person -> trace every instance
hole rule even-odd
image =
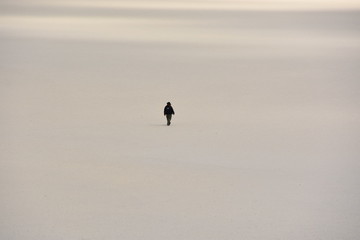
[[[175,113],[172,107],[170,102],[167,102],[167,104],[164,109],[164,115],[166,116],[167,120],[167,125],[168,127],[171,123],[172,114],[173,115],[175,115]]]

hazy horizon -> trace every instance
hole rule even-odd
[[[0,3],[10,6],[32,5],[37,6],[52,6],[59,7],[63,6],[74,7],[99,8],[148,8],[153,9],[157,8],[162,9],[198,9],[204,10],[209,9],[219,10],[223,9],[246,10],[294,10],[331,9],[360,9],[360,0],[299,0],[256,0],[252,1],[242,0],[185,0],[182,1],[176,0],[169,1],[159,0],[152,1],[136,0],[131,1],[127,0],[106,0],[108,1],[94,0],[90,1],[84,0],[79,0],[75,1],[65,0],[61,1],[57,0],[45,1],[47,0],[19,0],[15,1],[2,0]]]

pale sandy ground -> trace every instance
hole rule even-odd
[[[12,5],[8,3],[1,11],[0,32],[1,36],[0,121],[0,239],[13,240],[224,240],[355,240],[360,236],[359,87],[360,14],[356,11],[275,12],[184,9],[106,8],[35,5]],[[161,111],[168,100],[172,102],[176,112],[171,126],[167,127]]]

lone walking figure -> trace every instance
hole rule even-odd
[[[175,115],[175,113],[172,107],[170,102],[167,102],[167,104],[164,109],[164,115],[166,116],[167,120],[167,125],[168,127],[171,123],[172,114],[173,115]]]

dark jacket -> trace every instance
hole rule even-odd
[[[175,113],[171,105],[166,105],[164,109],[164,115],[170,115],[175,114]]]

